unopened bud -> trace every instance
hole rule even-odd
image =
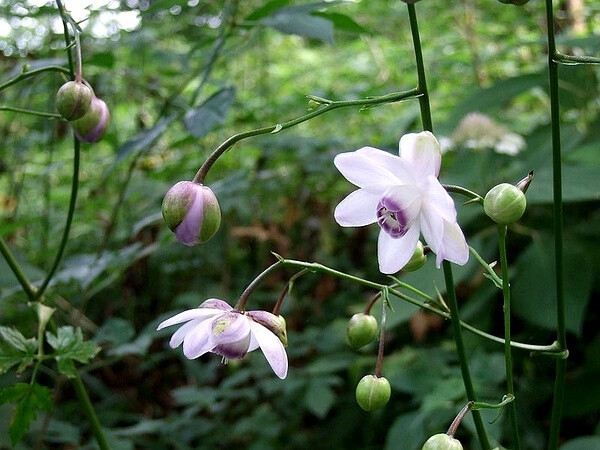
[[[283,316],[279,315],[275,315],[266,311],[257,310],[255,311],[251,311],[245,312],[251,319],[267,328],[277,336],[280,340],[284,346],[287,346],[287,339],[286,322]]]
[[[503,225],[511,224],[520,218],[524,212],[526,207],[526,200],[525,195],[522,190],[515,186],[507,183],[502,183],[491,189],[486,195],[484,199],[484,210],[486,214],[496,222]]]
[[[533,179],[534,175],[534,170],[530,171],[528,175],[517,183],[516,186],[519,189],[525,194],[527,190]]]
[[[383,377],[377,377],[373,375],[365,375],[359,382],[356,389],[356,400],[361,408],[366,411],[370,411],[381,408],[388,402],[391,395],[391,388],[387,379]]]
[[[424,247],[420,240],[418,241],[414,252],[411,258],[408,262],[402,269],[403,271],[408,272],[412,272],[417,270],[422,267],[426,263],[427,257],[424,251]]]
[[[83,83],[78,81],[69,81],[61,86],[56,95],[56,107],[61,116],[70,121],[78,119],[84,116],[90,108],[93,95],[91,89]]]
[[[79,119],[72,122],[76,137],[80,142],[93,143],[100,141],[108,128],[110,121],[110,113],[108,108],[104,101],[96,97],[94,97],[91,101],[90,107],[84,116]]]
[[[167,225],[175,234],[177,239],[184,244],[190,246],[205,242],[217,232],[221,221],[221,211],[216,197],[210,188],[198,183],[187,181],[181,181],[174,185],[165,195],[162,205],[162,214]]]
[[[371,315],[361,313],[353,315],[347,325],[347,334],[350,345],[355,349],[358,349],[370,343],[376,336],[378,328],[378,324],[376,318]]]
[[[458,440],[447,434],[441,433],[432,436],[426,441],[421,450],[463,450],[463,446]]]

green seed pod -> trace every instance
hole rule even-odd
[[[427,259],[424,249],[423,244],[419,240],[414,252],[411,258],[408,262],[402,269],[403,271],[408,272],[412,272],[417,270],[422,267],[425,263]]]
[[[81,82],[75,81],[69,81],[61,86],[56,95],[56,106],[59,113],[67,120],[72,121],[81,118],[87,113],[90,108],[93,95],[91,89]]]
[[[175,234],[177,239],[184,244],[190,246],[205,242],[213,236],[219,228],[221,221],[221,213],[218,200],[210,188],[198,183],[187,181],[181,181],[176,184],[168,191],[163,200],[162,207],[163,217],[167,225]]]
[[[463,450],[462,444],[456,439],[444,433],[440,433],[432,436],[426,441],[421,450]]]
[[[370,411],[381,408],[388,402],[391,395],[391,388],[387,379],[383,377],[377,377],[373,375],[365,375],[359,382],[356,389],[356,400],[361,408],[366,411]]]
[[[347,327],[347,337],[352,348],[358,349],[370,343],[376,336],[378,328],[378,324],[375,317],[362,313],[352,315]]]
[[[497,223],[505,225],[513,223],[521,217],[525,210],[526,206],[526,200],[525,195],[520,189],[513,185],[506,183],[502,183],[491,189],[486,195],[484,199],[484,212]]]
[[[104,101],[96,97],[94,97],[91,102],[90,108],[84,116],[79,119],[72,122],[76,137],[79,141],[89,143],[95,143],[102,139],[110,123],[110,114],[107,106]]]

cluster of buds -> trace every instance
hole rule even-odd
[[[75,80],[67,82],[61,86],[56,95],[56,106],[59,113],[67,120],[71,122],[77,138],[80,142],[94,143],[99,141],[104,135],[109,125],[110,119],[110,115],[109,110],[105,102],[95,96],[93,89],[84,81]]]

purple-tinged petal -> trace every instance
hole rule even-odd
[[[201,321],[195,320],[191,320],[180,327],[172,336],[169,342],[170,347],[174,349],[178,347],[183,341],[185,337],[191,329],[195,328]]]
[[[189,330],[184,338],[183,345],[183,354],[189,359],[195,359],[212,350],[215,345],[211,338],[212,320],[208,320],[199,323],[194,327]]]
[[[355,152],[359,154],[367,157],[373,161],[375,161],[388,170],[393,173],[394,176],[400,180],[401,184],[415,184],[414,170],[411,166],[410,162],[406,161],[394,154],[371,147],[363,147]]]
[[[334,163],[338,169],[346,179],[358,187],[367,189],[372,192],[381,192],[391,185],[401,184],[401,180],[394,175],[389,169],[378,162],[375,158],[371,157],[372,154],[387,153],[373,148],[368,151],[361,151],[362,149],[357,151],[338,154],[334,159]]]
[[[204,207],[204,202],[202,192],[198,187],[193,194],[194,196],[186,215],[179,225],[174,229],[177,239],[185,245],[192,246],[197,244],[201,226],[203,221]]]
[[[240,341],[246,338],[250,333],[250,320],[244,315],[235,311],[222,313],[219,317],[216,317],[212,323],[211,338],[215,345],[221,345]]]
[[[214,298],[213,298],[205,300],[201,305],[200,303],[199,308],[209,308],[218,309],[224,311],[229,311],[233,310],[233,307],[229,305],[229,304],[222,300]]]
[[[424,177],[430,175],[438,176],[441,164],[441,148],[439,142],[430,131],[425,131],[420,133],[412,133],[402,136],[399,143],[401,157],[412,164],[416,172],[415,177]]]
[[[223,314],[221,310],[217,310],[205,308],[194,308],[196,309],[187,310],[177,314],[174,316],[162,322],[158,325],[157,330],[160,330],[165,327],[195,319],[199,319],[203,320],[219,314]]]
[[[258,323],[266,328],[277,336],[283,344],[285,346],[287,346],[287,332],[285,319],[280,315],[276,315],[266,311],[260,310],[253,311],[248,311],[246,314],[251,320]]]
[[[412,226],[420,211],[421,207],[421,195],[419,189],[413,186],[408,185],[404,186],[395,186],[387,189],[377,206],[377,220],[382,229],[391,236],[395,238],[399,238],[405,235],[408,229]]]
[[[368,225],[377,221],[376,210],[377,212],[377,205],[381,197],[381,193],[373,194],[363,189],[359,189],[352,192],[337,205],[334,212],[334,217],[338,224],[345,227],[355,227]]]
[[[440,183],[438,179],[433,176],[428,176],[421,185],[424,195],[424,202],[434,209],[446,220],[452,222],[456,221],[457,214],[454,202],[452,198]]]
[[[385,274],[393,274],[397,272],[409,261],[413,254],[419,238],[419,227],[417,222],[412,227],[408,229],[405,235],[399,238],[394,238],[382,229],[380,232],[378,240],[378,258],[380,271]]]
[[[248,333],[244,338],[238,341],[226,343],[227,344],[220,344],[214,347],[212,351],[213,352],[222,356],[227,359],[242,359],[248,352],[249,347],[251,340],[251,333]]]
[[[280,379],[284,379],[287,375],[288,367],[288,361],[285,349],[282,343],[276,335],[258,323],[250,321],[252,335],[258,343],[269,364],[275,373]]]

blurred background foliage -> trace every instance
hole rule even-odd
[[[177,181],[191,178],[214,147],[235,133],[289,120],[307,113],[306,93],[338,100],[360,98],[413,88],[417,83],[406,5],[398,0],[309,2],[299,1],[98,0],[64,2],[82,26],[84,76],[111,108],[112,124],[103,142],[83,146],[80,193],[66,256],[47,296],[59,323],[81,327],[86,337],[102,345],[102,352],[81,372],[113,449],[305,448],[418,449],[430,434],[444,431],[466,400],[448,322],[394,299],[383,371],[394,391],[385,409],[365,414],[354,401],[354,385],[375,366],[376,346],[354,353],[346,343],[345,325],[374,293],[347,282],[312,273],[298,280],[282,311],[288,322],[290,370],[287,380],[276,379],[259,353],[223,366],[215,354],[189,361],[166,345],[171,330],[154,332],[159,320],[215,296],[233,304],[246,285],[274,260],[271,251],[290,258],[316,261],[372,280],[385,281],[376,264],[376,227],[343,230],[332,220],[333,207],[352,189],[331,164],[335,154],[368,145],[395,151],[401,134],[421,130],[416,100],[364,110],[344,109],[328,113],[294,128],[240,142],[215,164],[206,181],[219,197],[224,221],[215,239],[191,249],[179,244],[161,221],[160,206],[164,193]],[[516,182],[534,168],[526,213],[509,235],[514,314],[513,335],[520,342],[550,344],[555,338],[550,124],[543,1],[533,0],[521,8],[485,0],[428,0],[417,5],[430,89],[435,132],[448,149],[441,175],[442,182],[462,185],[483,194],[498,182]],[[600,113],[597,67],[576,65],[560,67],[564,186],[566,287],[570,358],[562,434],[565,450],[600,448],[600,338],[598,324]],[[53,259],[64,224],[72,173],[71,131],[66,123],[0,110],[0,232],[33,280],[41,280]],[[2,0],[0,4],[0,83],[25,69],[66,64],[62,27],[54,2]],[[18,448],[95,448],[70,384],[48,365],[38,380],[54,388],[52,413],[40,414]],[[525,449],[544,447],[554,375],[554,361],[516,350],[514,354],[518,412]],[[502,298],[473,260],[455,271],[464,321],[502,336]],[[567,54],[600,54],[600,2],[555,1],[559,47]],[[501,346],[467,334],[472,369],[480,399],[496,402],[503,396],[504,366]],[[0,105],[54,112],[54,94],[64,80],[54,73],[46,73],[0,92]],[[35,317],[4,260],[0,261],[1,325],[16,326],[27,338],[36,334]],[[476,205],[458,207],[470,243],[490,262],[497,258],[495,227]],[[292,271],[281,270],[267,280],[250,299],[249,309],[271,309]],[[400,278],[431,294],[444,290],[443,278],[431,259],[423,269]],[[494,439],[502,444],[506,439],[505,415],[484,414]],[[10,446],[7,430],[13,406],[0,406],[0,447]],[[467,448],[478,448],[469,419],[457,435]],[[507,153],[484,137],[518,135]],[[0,387],[10,386],[18,377],[11,370],[0,377]],[[475,111],[488,117],[470,126],[462,120]]]

